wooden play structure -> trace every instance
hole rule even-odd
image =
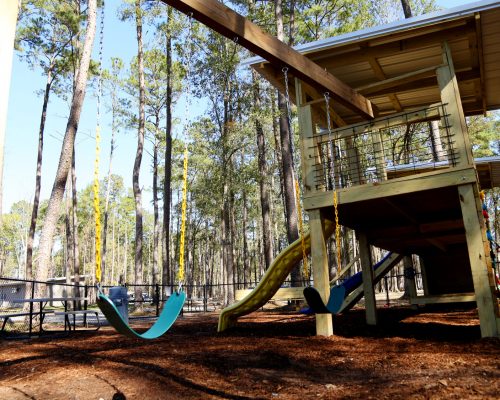
[[[252,23],[215,0],[163,1],[189,15],[262,57],[251,60],[247,63],[284,93],[283,67],[293,77],[290,92],[298,108],[301,140],[304,205],[310,216],[310,236],[307,249],[312,255],[314,285],[326,303],[330,292],[326,243],[334,218],[334,192],[338,200],[337,212],[341,224],[355,230],[359,239],[367,324],[377,323],[370,244],[403,255],[418,254],[423,263],[425,297],[417,298],[414,289],[412,303],[477,301],[482,337],[499,336],[500,322],[492,268],[478,190],[500,185],[500,164],[498,160],[487,161],[478,176],[464,117],[500,108],[500,43],[495,38],[500,37],[500,1],[483,1],[472,5],[417,17],[385,26],[310,43],[294,50],[261,30]],[[220,316],[219,331],[233,324],[238,317],[255,309],[278,290],[276,283],[286,271],[281,267],[279,275],[272,266],[257,289]],[[316,314],[317,335],[333,334],[331,314]],[[296,261],[300,258],[297,243],[285,251],[285,256]]]
[[[412,303],[477,301],[482,337],[498,337],[500,332],[499,304],[495,292],[494,278],[484,226],[479,191],[500,185],[500,160],[484,160],[476,166],[468,136],[465,116],[482,114],[500,107],[500,1],[489,0],[307,44],[294,50],[216,0],[162,0],[262,57],[249,60],[249,64],[279,90],[285,92],[284,67],[289,77],[289,92],[298,109],[300,130],[304,207],[309,214],[310,230],[305,246],[312,256],[314,284],[326,304],[330,291],[326,242],[335,229],[335,212],[341,224],[355,230],[359,241],[367,324],[377,324],[377,317],[370,246],[376,246],[402,256],[417,254],[422,262],[425,297],[417,297],[413,286]],[[268,270],[260,285],[244,299],[222,312],[219,331],[233,325],[239,316],[257,309],[276,293],[289,271],[302,257],[301,245],[297,241],[284,251]],[[316,314],[317,335],[333,335],[331,314]],[[334,207],[334,194],[338,204]]]

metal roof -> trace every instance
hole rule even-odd
[[[345,45],[394,33],[422,27],[438,23],[445,21],[449,21],[467,16],[473,15],[478,12],[500,7],[500,0],[484,0],[479,2],[470,3],[421,15],[406,19],[395,21],[391,23],[372,27],[336,36],[294,46],[294,49],[303,54],[324,50],[340,45]],[[248,66],[267,61],[260,57],[252,57],[241,62],[241,66]]]
[[[379,116],[383,116],[427,106],[441,101],[440,91],[435,70],[444,63],[443,50],[445,43],[452,57],[445,63],[452,62],[465,115],[476,115],[500,108],[500,0],[486,0],[479,2],[416,17],[303,45],[296,48],[326,71],[370,100]],[[282,66],[259,59],[255,58],[245,61],[280,91],[285,92]],[[337,101],[333,106],[341,124],[347,125],[363,121],[363,118],[345,107]],[[302,93],[307,101],[320,100],[324,95],[302,81]],[[313,116],[320,126],[326,126],[324,104],[313,102]],[[289,72],[289,91],[293,102],[295,102],[295,82]]]

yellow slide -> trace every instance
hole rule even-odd
[[[302,260],[302,250],[301,239],[299,238],[282,251],[274,260],[255,289],[240,301],[222,310],[219,317],[218,332],[222,332],[228,328],[235,325],[239,317],[250,313],[260,308],[272,298],[291,271],[296,264]],[[335,231],[335,223],[325,219],[325,232],[328,237]],[[311,246],[310,234],[306,234],[305,239],[306,254],[310,254]]]

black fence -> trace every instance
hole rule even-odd
[[[79,285],[57,282],[46,282],[0,277],[0,333],[5,334],[29,334],[42,332],[42,326],[66,328],[64,317],[58,317],[62,311],[83,310],[97,310],[96,299],[98,291],[97,286],[84,284]],[[143,285],[126,284],[129,315],[129,320],[159,317],[163,304],[173,292],[179,289],[176,285],[147,284]],[[186,292],[186,301],[182,312],[211,312],[222,309],[231,287],[235,291],[241,289],[254,289],[259,282],[249,282],[241,283],[209,285],[185,285],[181,288]],[[376,293],[386,292],[389,302],[389,292],[404,292],[404,275],[388,275],[375,286]],[[422,289],[422,280],[420,274],[416,274],[416,282],[418,291]],[[101,286],[100,290],[107,294],[111,286]],[[90,313],[82,318],[91,318],[88,322],[93,323],[95,318]],[[291,287],[291,282],[285,281],[281,287]]]

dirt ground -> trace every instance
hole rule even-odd
[[[335,336],[329,338],[315,337],[314,317],[281,310],[258,312],[241,319],[238,327],[221,334],[216,334],[217,314],[191,314],[179,319],[171,330],[160,340],[141,341],[125,338],[106,327],[95,333],[74,333],[68,337],[46,337],[28,340],[1,340],[0,345],[0,399],[115,399],[423,399],[500,399],[500,339],[481,339],[476,309],[449,309],[438,307],[427,307],[416,312],[402,307],[380,309],[378,327],[366,327],[363,310],[354,310],[345,315],[334,317]]]

